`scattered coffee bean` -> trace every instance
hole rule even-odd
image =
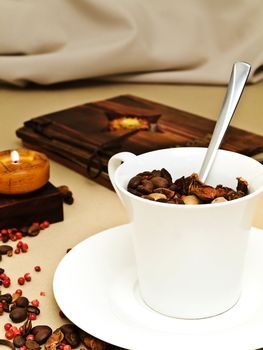
[[[34,340],[28,339],[30,340],[26,340],[25,345],[27,350],[40,350],[41,348],[39,344]]]
[[[31,305],[30,304],[27,308],[27,310],[28,312],[33,314],[38,315],[40,314],[40,309],[38,307]]]
[[[13,344],[18,348],[25,345],[26,342],[25,338],[21,335],[16,335],[13,340]]]
[[[11,246],[7,245],[0,245],[0,255],[5,255],[12,256],[13,250],[13,248]]]
[[[67,343],[74,348],[75,348],[78,346],[79,346],[81,340],[78,332],[78,328],[73,324],[65,324],[59,328],[62,333],[64,334],[64,338]]]
[[[16,303],[15,303],[17,307],[28,307],[29,303],[29,302],[28,298],[21,296],[16,300]]]
[[[27,309],[22,307],[16,307],[10,312],[9,316],[10,318],[14,323],[18,323],[23,321],[27,319]]]
[[[52,330],[49,326],[45,325],[39,325],[37,326],[36,326],[31,329],[31,333],[34,337],[35,341],[40,345],[44,344],[51,335],[52,334]]]
[[[0,345],[3,345],[10,348],[11,350],[15,350],[15,346],[14,345],[11,341],[4,339],[0,339]]]

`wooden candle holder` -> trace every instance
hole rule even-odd
[[[19,195],[8,195],[0,194],[0,229],[7,228],[19,228],[30,225],[34,222],[42,222],[47,219],[51,223],[63,221],[63,199],[61,193],[55,186],[48,182],[47,184],[38,190],[27,194]]]

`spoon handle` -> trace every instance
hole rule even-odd
[[[230,122],[242,93],[250,71],[251,67],[248,63],[242,62],[236,62],[233,66],[230,79],[225,97],[214,131],[202,165],[199,175],[201,181],[205,182],[214,160],[218,149],[219,148],[225,133]]]

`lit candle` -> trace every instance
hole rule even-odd
[[[0,194],[25,194],[36,190],[47,184],[49,177],[49,161],[45,154],[27,149],[20,149],[11,151],[9,150],[0,152]]]

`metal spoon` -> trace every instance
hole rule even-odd
[[[215,126],[211,140],[204,159],[199,173],[199,179],[204,183],[214,162],[217,151],[220,146],[225,133],[231,120],[244,88],[246,82],[250,71],[251,67],[248,63],[242,62],[236,62],[233,66],[229,82],[228,87],[224,100],[217,122]]]

